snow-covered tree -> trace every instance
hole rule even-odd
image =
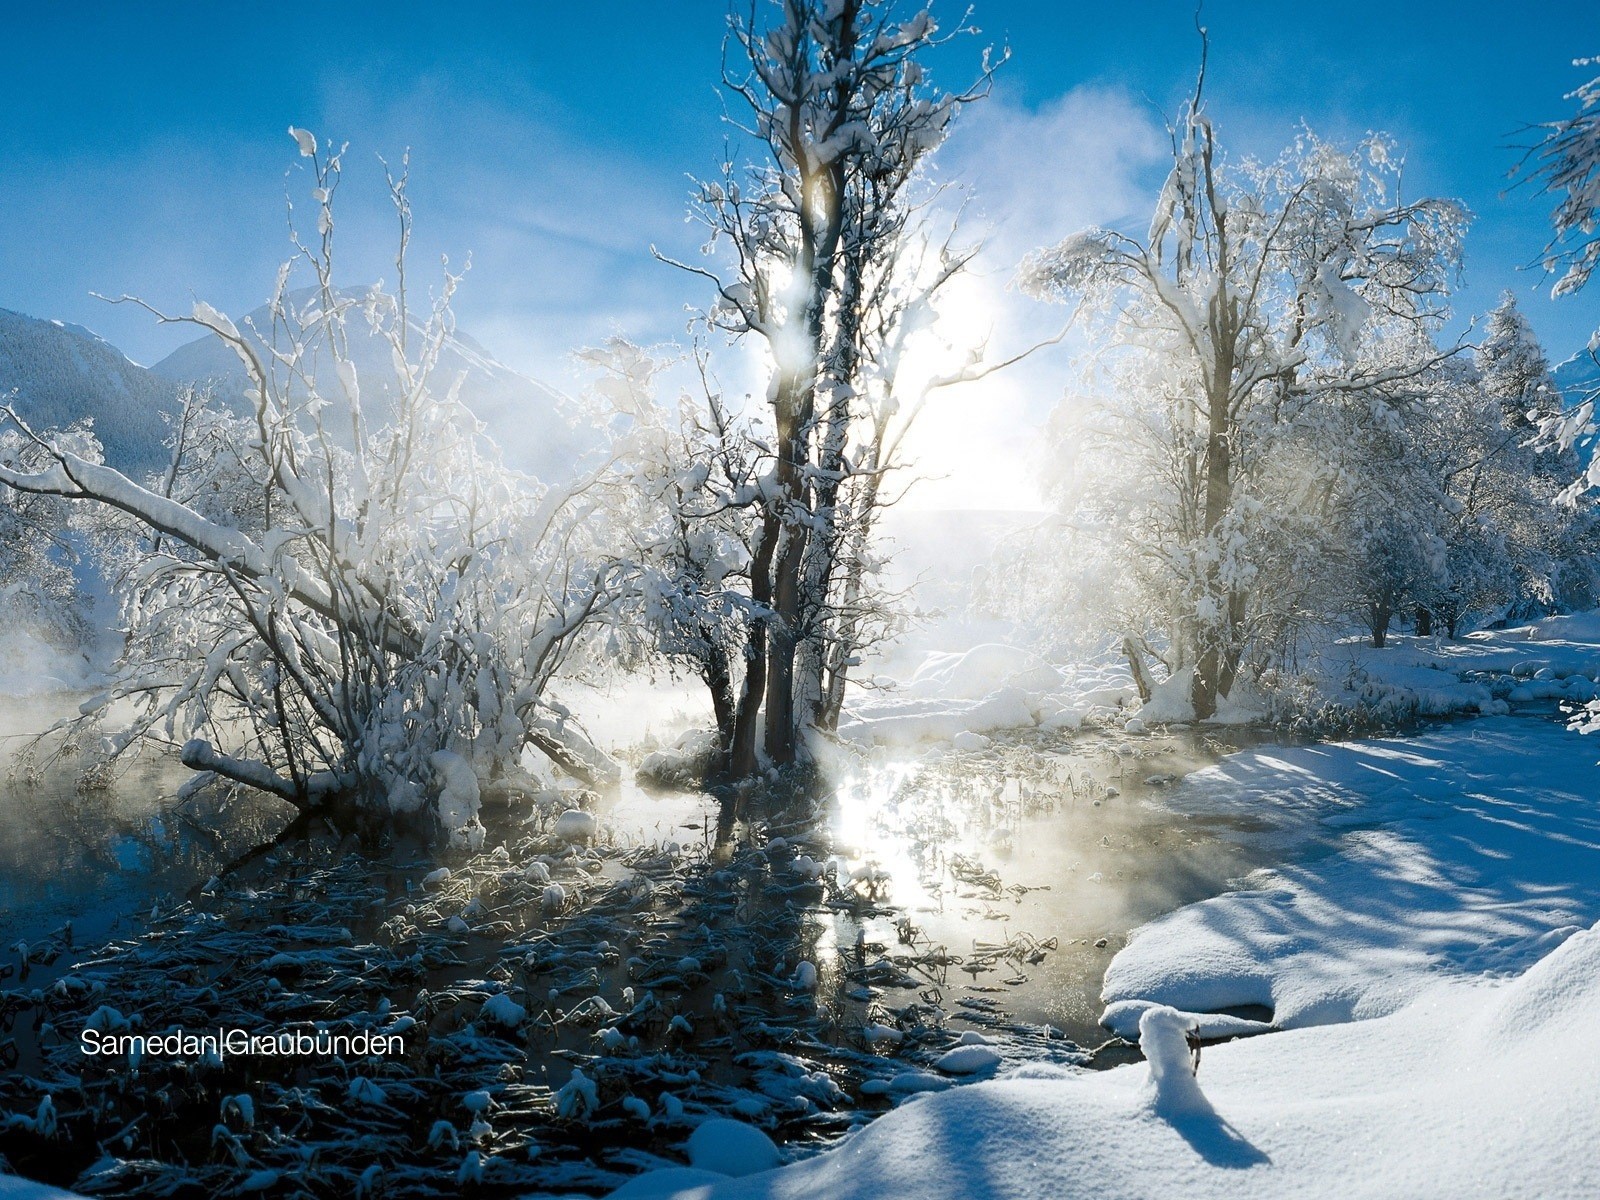
[[[1153,628],[1123,631],[1156,639],[1172,673],[1192,672],[1191,702],[1197,716],[1211,715],[1251,654],[1278,642],[1301,581],[1285,572],[1306,540],[1284,527],[1305,519],[1295,497],[1317,492],[1316,438],[1339,429],[1338,411],[1421,374],[1442,358],[1428,335],[1443,316],[1467,215],[1453,200],[1404,198],[1400,161],[1390,140],[1372,135],[1353,150],[1339,150],[1306,131],[1274,162],[1225,161],[1204,105],[1202,80],[1173,133],[1173,165],[1146,236],[1093,228],[1031,256],[1022,267],[1023,286],[1041,298],[1075,303],[1110,356],[1143,357],[1144,396],[1127,398],[1156,447],[1162,499],[1125,553],[1143,560],[1144,612],[1166,614]]]
[[[1430,597],[1446,571],[1447,546],[1441,534],[1451,508],[1443,485],[1419,441],[1418,433],[1425,420],[1421,399],[1373,395],[1364,409],[1355,404],[1346,409],[1343,436],[1336,440],[1336,472],[1330,494],[1330,521],[1324,542],[1331,569],[1322,579],[1330,587],[1326,603],[1316,605],[1331,619],[1348,613],[1365,624],[1374,647],[1384,646],[1394,618]]]
[[[527,479],[507,470],[436,364],[452,325],[449,303],[459,278],[449,272],[424,312],[413,309],[404,260],[411,224],[403,174],[389,183],[402,226],[395,288],[351,291],[334,286],[334,195],[340,182],[342,149],[322,148],[306,130],[291,130],[311,171],[316,231],[278,275],[270,330],[244,330],[203,302],[181,320],[200,325],[238,354],[249,379],[247,416],[232,417],[192,398],[171,428],[171,468],[149,488],[81,454],[71,438],[30,432],[32,462],[0,467],[0,481],[20,492],[92,502],[125,515],[143,536],[125,539],[118,562],[128,647],[112,686],[86,709],[88,721],[109,725],[127,703],[135,714],[98,743],[102,760],[150,739],[178,746],[186,765],[275,793],[301,808],[344,803],[364,814],[430,823],[459,843],[482,835],[476,816],[481,786],[503,782],[530,743],[585,780],[611,766],[543,695],[598,615],[618,602],[626,569],[607,549],[607,465],[562,488]],[[362,379],[348,351],[351,330],[369,329],[391,346],[389,378]],[[289,284],[295,265],[311,273],[315,286],[292,301]]]
[[[938,90],[926,78],[923,58],[955,34],[942,34],[926,9],[902,18],[883,0],[773,0],[766,16],[754,6],[730,19],[731,66],[722,82],[745,109],[740,128],[761,156],[754,165],[723,164],[722,177],[701,185],[693,208],[710,231],[707,265],[687,267],[713,282],[718,295],[709,322],[738,339],[755,334],[771,356],[767,402],[772,461],[758,492],[760,518],[749,567],[752,618],[743,659],[730,768],[742,775],[757,767],[757,722],[765,726],[765,756],[776,766],[796,760],[810,728],[836,721],[845,678],[874,625],[866,597],[872,523],[897,424],[916,408],[895,395],[885,358],[925,313],[932,296],[964,262],[946,244],[932,269],[922,269],[923,221],[915,193],[926,162],[960,108],[987,89],[988,61],[976,86],[959,94]]]
[[[1544,135],[1522,162],[1520,170],[1557,201],[1551,215],[1553,236],[1543,252],[1543,266],[1556,277],[1551,291],[1555,297],[1574,295],[1586,287],[1600,262],[1600,79],[1598,75],[1567,96],[1578,103],[1577,111],[1569,117],[1540,126]],[[1573,408],[1546,418],[1540,427],[1544,443],[1567,455],[1576,446],[1585,447],[1588,464],[1562,494],[1569,503],[1600,486],[1600,458],[1592,453],[1597,432],[1594,416],[1598,396],[1589,395]],[[1600,331],[1597,327],[1589,342],[1590,355],[1600,354]],[[1574,59],[1574,66],[1593,68],[1600,58]]]
[[[1581,470],[1572,448],[1542,447],[1539,431],[1562,419],[1564,400],[1540,341],[1508,292],[1485,321],[1484,334],[1474,356],[1478,388],[1500,407],[1500,430],[1479,452],[1504,478],[1506,496],[1500,510],[1511,534],[1512,567],[1517,579],[1517,594],[1508,616],[1527,617],[1559,607],[1585,607],[1593,601],[1596,543],[1600,517],[1591,506],[1562,504],[1558,499]]]
[[[1553,237],[1542,256],[1546,269],[1557,275],[1552,291],[1555,296],[1574,294],[1584,287],[1600,264],[1600,75],[1572,91],[1566,98],[1577,102],[1577,111],[1569,117],[1543,125],[1544,136],[1522,164],[1529,176],[1558,201],[1551,215]],[[1600,58],[1574,59],[1574,66],[1592,68],[1600,63]]]
[[[803,752],[806,729],[833,716],[863,625],[852,616],[860,610],[872,509],[880,498],[858,481],[883,471],[884,401],[866,399],[882,360],[872,347],[892,344],[902,314],[922,311],[907,291],[928,293],[960,265],[955,257],[910,283],[905,264],[920,245],[915,190],[928,156],[940,143],[958,109],[987,89],[987,62],[977,86],[962,93],[942,92],[928,82],[922,60],[966,26],[944,35],[925,9],[903,17],[884,0],[777,0],[731,18],[725,86],[745,107],[742,131],[761,159],[747,167],[727,162],[720,178],[700,186],[694,210],[709,229],[708,264],[688,267],[711,280],[717,292],[710,323],[735,337],[756,336],[769,353],[772,375],[766,401],[773,462],[760,491],[760,521],[749,570],[754,619],[740,666],[746,700],[731,753],[732,769],[742,775],[757,767],[757,709],[764,725],[764,755],[774,764],[790,763]]]
[[[618,451],[628,495],[616,525],[635,570],[621,608],[623,639],[618,648],[621,666],[649,666],[657,657],[692,674],[706,686],[716,726],[719,771],[734,741],[743,681],[740,662],[757,614],[750,599],[751,545],[756,535],[758,474],[771,457],[751,436],[744,420],[730,414],[699,360],[704,398],[685,393],[673,404],[660,401],[655,381],[666,362],[625,341],[615,340],[582,356],[601,373],[593,391],[606,397],[626,428]]]
[[[66,502],[57,497],[25,493],[0,485],[0,618],[8,630],[24,632],[59,650],[80,649],[89,636],[82,594],[73,568],[82,553],[73,532],[90,537]],[[45,465],[45,456],[36,444],[18,429],[0,431],[0,466],[26,474]],[[81,424],[62,431],[60,439],[88,461],[100,461],[100,448],[91,430]]]

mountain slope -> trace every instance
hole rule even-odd
[[[14,404],[20,416],[38,430],[61,427],[89,417],[110,464],[137,476],[160,468],[166,457],[162,442],[167,427],[163,417],[176,409],[177,384],[130,361],[115,347],[84,328],[0,309],[0,397],[15,392]]]
[[[1586,351],[1581,351],[1553,368],[1553,376],[1558,387],[1563,392],[1567,406],[1576,405],[1600,389],[1600,363]]]
[[[460,397],[502,449],[509,464],[545,479],[566,475],[573,460],[594,444],[594,436],[577,425],[569,402],[559,392],[500,363],[468,335],[457,330],[445,343],[434,376],[435,391],[442,392],[460,377]],[[214,384],[221,399],[233,403],[248,382],[243,366],[230,347],[208,334],[182,346],[153,366],[152,371],[175,384]],[[347,323],[350,355],[361,383],[363,407],[375,421],[382,418],[373,393],[387,397],[394,376],[389,343],[357,318]],[[239,329],[264,344],[262,332],[275,329],[269,309],[265,305],[234,320]],[[311,291],[290,294],[291,307],[299,307],[312,299]],[[310,345],[313,373],[318,346]]]

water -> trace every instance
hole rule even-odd
[[[777,831],[817,858],[839,857],[849,870],[869,875],[854,890],[874,903],[866,908],[816,905],[807,910],[807,935],[823,968],[859,941],[894,947],[905,958],[941,954],[948,962],[938,982],[962,998],[999,1005],[1017,1021],[1052,1025],[1080,1044],[1094,1045],[1105,1036],[1098,1026],[1100,978],[1129,931],[1159,914],[1218,892],[1266,859],[1246,822],[1177,816],[1160,808],[1161,796],[1180,775],[1216,760],[1224,746],[1185,733],[1141,738],[1087,734],[1049,748],[1014,747],[1000,754],[951,756],[934,764],[895,760],[853,767],[835,791],[800,816],[744,810],[733,820],[726,803],[703,793],[627,789],[608,804],[604,817],[624,838],[704,844],[760,842]],[[174,763],[145,760],[104,788],[85,792],[64,772],[31,786],[12,780],[0,787],[0,922],[7,942],[32,941],[71,922],[78,946],[136,932],[152,906],[171,907],[246,853],[278,836],[294,815],[287,806],[257,794],[215,790],[183,802],[174,798],[189,772]]]
[[[715,840],[720,819],[723,839],[757,844],[778,834],[811,859],[837,858],[862,877],[854,891],[876,903],[866,914],[848,905],[815,905],[807,914],[818,963],[825,968],[858,942],[894,947],[901,959],[940,957],[947,968],[930,980],[960,1003],[997,1007],[1018,1022],[1050,1025],[1081,1045],[1094,1046],[1106,1038],[1098,1023],[1100,983],[1107,965],[1132,929],[1167,911],[1220,892],[1271,857],[1271,849],[1252,835],[1265,827],[1235,818],[1196,818],[1165,811],[1160,798],[1183,774],[1214,762],[1235,744],[1186,731],[1146,737],[1089,733],[1047,746],[1021,745],[982,755],[950,755],[930,763],[894,760],[854,766],[813,814],[751,814],[730,828],[726,813],[710,797],[626,791],[609,815],[614,824],[641,837]],[[774,874],[783,878],[790,854],[776,856]]]
[[[148,756],[132,763],[105,788],[84,789],[72,771],[56,770],[29,784],[10,771],[0,774],[0,927],[6,944],[32,940],[72,922],[75,942],[90,944],[137,928],[139,918],[155,904],[172,904],[242,854],[277,835],[294,815],[288,806],[262,796],[213,791],[182,803],[175,797],[191,772],[172,761]],[[68,706],[60,697],[34,702],[9,701],[0,706],[0,727],[41,726]],[[26,744],[26,735],[14,734],[0,741],[0,752],[12,766],[14,753]]]
[[[551,835],[553,813],[489,812],[485,853],[441,855],[412,843],[380,848],[302,823],[270,851],[252,856],[212,890],[196,886],[286,826],[285,807],[249,794],[177,803],[182,772],[150,766],[107,790],[79,794],[67,780],[4,795],[6,927],[32,942],[71,919],[75,937],[8,998],[19,1074],[0,1071],[0,1110],[33,1111],[40,1080],[57,1079],[57,1107],[73,1148],[0,1132],[0,1149],[21,1172],[83,1189],[85,1169],[112,1171],[93,1185],[133,1197],[236,1189],[246,1168],[217,1157],[208,1138],[225,1095],[249,1091],[262,1127],[297,1128],[296,1140],[251,1146],[256,1161],[299,1172],[296,1146],[316,1149],[317,1167],[300,1180],[310,1195],[347,1196],[381,1144],[394,1197],[450,1195],[463,1157],[459,1146],[431,1141],[436,1120],[460,1118],[462,1097],[492,1091],[496,1117],[478,1144],[493,1165],[484,1194],[604,1192],[657,1156],[674,1154],[696,1112],[755,1119],[795,1154],[830,1143],[905,1095],[900,1082],[948,1087],[935,1065],[963,1031],[983,1031],[1006,1063],[1107,1064],[1125,1058],[1097,1027],[1099,978],[1131,928],[1161,911],[1221,890],[1268,852],[1249,822],[1198,822],[1151,805],[1180,774],[1214,760],[1224,748],[1197,736],[1088,735],[924,762],[892,759],[841,764],[828,795],[725,797],[630,787],[601,804],[602,845],[573,854]],[[104,1004],[149,1030],[243,1024],[286,1030],[311,1019],[351,1030],[414,1018],[403,1057],[308,1066],[257,1060],[213,1066],[145,1061],[132,1088],[125,1063],[85,1063],[74,1046],[29,1031],[78,1029]],[[578,1121],[558,1111],[576,1067],[597,1085],[601,1106]],[[396,1102],[371,1110],[348,1103],[353,1072],[375,1076]],[[488,996],[503,993],[527,1013],[513,1031],[483,1017]],[[147,1095],[183,1094],[182,1108],[145,1117]],[[137,1127],[109,1168],[101,1159],[106,1137]],[[568,896],[554,911],[541,901],[547,871]],[[452,877],[428,882],[443,857]],[[643,1125],[625,1103],[654,1114]]]

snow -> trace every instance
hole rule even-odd
[[[597,819],[593,814],[582,810],[574,809],[563,812],[555,822],[553,833],[556,838],[571,843],[585,843],[594,839],[598,831]]]
[[[692,1168],[731,1177],[747,1176],[776,1167],[780,1161],[777,1147],[767,1135],[753,1126],[726,1119],[710,1119],[698,1126],[686,1143],[686,1151]]]
[[[1138,711],[1138,717],[1144,725],[1168,723],[1191,722],[1196,718],[1191,697],[1194,680],[1194,668],[1186,668],[1163,681],[1154,687],[1150,698]]]
[[[1164,1116],[1215,1116],[1197,1081],[1197,1064],[1191,1057],[1190,1037],[1196,1033],[1195,1024],[1188,1016],[1168,1007],[1154,1007],[1145,1011],[1140,1019],[1138,1041],[1149,1070],[1147,1092],[1152,1110]]]
[[[1054,666],[1029,649],[995,642],[981,642],[962,652],[926,651],[901,679],[886,674],[876,677],[874,690],[852,696],[838,730],[843,739],[863,745],[909,748],[928,743],[947,743],[959,751],[978,752],[988,748],[994,734],[1035,728],[1056,731],[1076,731],[1088,717],[1116,717],[1138,702],[1126,664],[1109,654],[1087,663]],[[1159,718],[1164,721],[1193,718],[1191,714]]]
[[[997,643],[984,643],[962,653],[931,652],[907,682],[904,691],[909,697],[978,700],[1007,685],[1021,687],[1034,692],[1059,691],[1065,682],[1059,672],[1029,650]]]
[[[452,845],[476,850],[481,847],[485,831],[478,819],[480,804],[480,789],[477,777],[470,762],[460,754],[442,750],[431,754],[429,761],[437,776],[440,788],[437,803],[439,820]]]
[[[47,1185],[10,1175],[0,1174],[0,1197],[4,1200],[78,1200],[77,1194],[63,1191]]]
[[[506,1030],[515,1030],[521,1027],[527,1016],[526,1007],[516,1003],[508,993],[498,993],[485,1002],[480,1011],[480,1016],[492,1024]]]
[[[974,1075],[993,1069],[1001,1063],[1001,1055],[989,1046],[978,1044],[959,1045],[942,1055],[934,1064],[939,1070],[956,1075]]]
[[[1600,818],[1592,802],[1595,746],[1554,721],[1497,717],[1410,738],[1243,752],[1186,778],[1165,799],[1179,812],[1231,813],[1271,823],[1284,847],[1330,847],[1300,862],[1253,874],[1242,889],[1179,910],[1138,930],[1108,969],[1103,990],[1117,1031],[1132,1034],[1141,1003],[1159,1003],[1198,1013],[1252,1004],[1268,1008],[1280,1028],[1349,1020],[1392,1012],[1445,972],[1505,974],[1524,970],[1572,930],[1600,919]]]
[[[987,1197],[1222,1200],[1229,1197],[1364,1198],[1426,1196],[1575,1198],[1600,1193],[1600,1161],[1590,1150],[1600,1132],[1600,1020],[1600,933],[1600,927],[1577,935],[1519,979],[1509,982],[1457,979],[1437,981],[1407,1006],[1383,1018],[1238,1041],[1206,1049],[1198,1075],[1191,1077],[1181,1018],[1167,1010],[1153,1010],[1146,1045],[1158,1067],[1137,1064],[1099,1073],[1035,1067],[992,1081],[908,1101],[826,1154],[772,1172],[671,1192],[684,1200],[800,1200],[976,1200]]]
[[[656,1170],[636,1177],[609,1194],[607,1200],[644,1200],[675,1195],[685,1190],[722,1181],[728,1176],[717,1172],[689,1167],[674,1167]]]
[[[1470,715],[1504,710],[1495,704],[1499,698],[1522,704],[1537,699],[1584,699],[1600,669],[1600,613],[1588,613],[1548,617],[1524,626],[1470,633],[1456,642],[1443,637],[1390,636],[1388,645],[1380,650],[1354,639],[1323,649],[1319,671],[1325,697],[1349,704],[1361,699],[1371,705],[1414,705],[1420,716]],[[1514,697],[1509,678],[1497,691],[1482,675],[1500,675],[1526,681],[1542,670],[1548,672],[1540,682],[1551,685]],[[1470,672],[1479,678],[1463,678]]]

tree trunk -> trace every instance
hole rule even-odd
[[[775,564],[772,608],[774,616],[768,639],[766,713],[764,748],[769,761],[773,766],[785,766],[795,762],[797,741],[794,705],[794,666],[801,619],[800,570],[805,542],[803,528],[791,523],[780,532],[780,547]]]
[[[769,511],[765,517],[752,560],[750,574],[752,603],[757,611],[751,621],[744,650],[745,667],[743,684],[735,715],[733,738],[729,750],[729,773],[734,778],[746,778],[756,773],[759,767],[756,736],[759,723],[761,705],[765,695],[767,663],[767,625],[770,618],[765,614],[771,600],[771,565],[778,538],[777,517]]]
[[[1215,536],[1232,503],[1232,462],[1230,446],[1227,385],[1232,373],[1231,362],[1218,362],[1207,404],[1207,439],[1205,461],[1204,535],[1208,538]],[[1224,672],[1224,640],[1232,641],[1231,623],[1234,598],[1230,590],[1223,628],[1201,633],[1205,641],[1197,658],[1191,696],[1196,719],[1203,720],[1215,714]],[[1213,577],[1211,592],[1221,591],[1220,579]]]
[[[1135,640],[1130,636],[1123,639],[1122,648],[1124,655],[1128,662],[1135,686],[1141,702],[1148,703],[1152,694],[1152,683],[1146,667]]]
[[[1380,600],[1371,600],[1368,606],[1368,625],[1371,637],[1371,647],[1380,649],[1386,647],[1386,639],[1392,616],[1392,609],[1388,603]]]
[[[704,666],[703,676],[711,698],[718,739],[718,752],[715,770],[719,773],[725,771],[729,764],[735,737],[737,713],[737,703],[734,696],[732,675],[726,652],[713,636],[708,641],[711,652]]]
[[[1432,636],[1433,631],[1433,615],[1430,609],[1422,605],[1417,605],[1415,613],[1415,627],[1416,635],[1420,637]]]

